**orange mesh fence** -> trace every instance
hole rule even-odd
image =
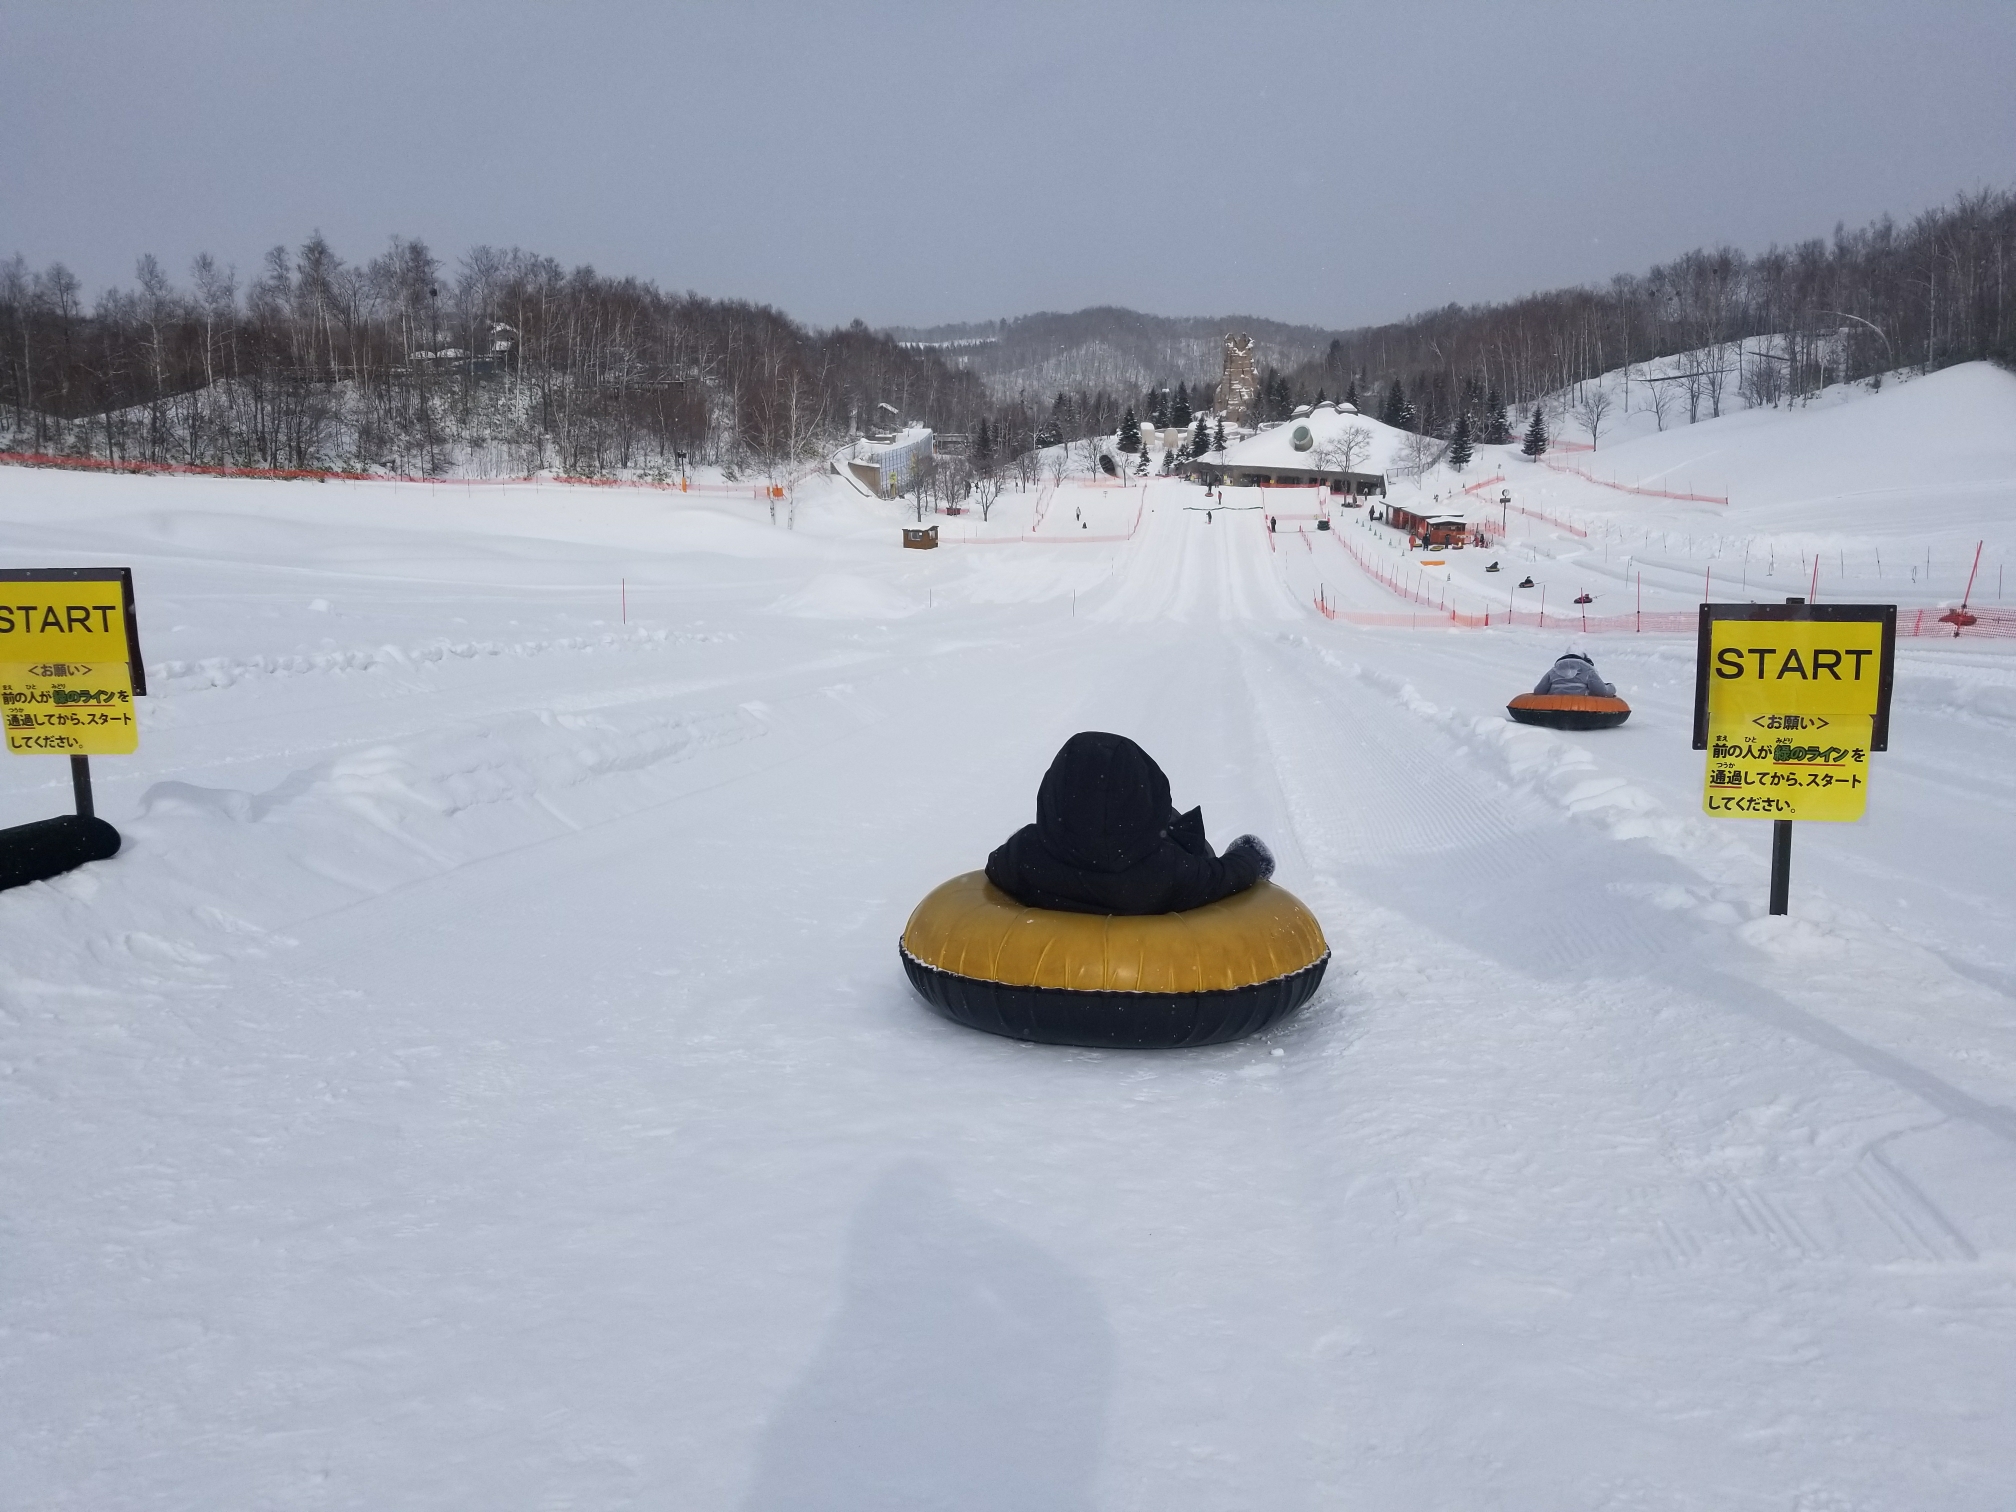
[[[1571,605],[1566,611],[1513,605],[1480,613],[1462,613],[1448,606],[1445,596],[1431,597],[1370,558],[1340,532],[1338,542],[1361,570],[1392,594],[1420,607],[1415,611],[1401,613],[1339,609],[1320,588],[1313,604],[1326,619],[1361,625],[1482,628],[1495,625],[1563,629],[1592,634],[1696,634],[1700,619],[1696,609],[1640,611],[1606,615],[1589,615],[1586,606]],[[1898,634],[1911,637],[1961,637],[2016,638],[2016,610],[1974,607],[1941,609],[1934,607],[1899,610]]]
[[[1502,509],[1508,509],[1528,518],[1542,521],[1579,538],[1587,538],[1586,529],[1558,517],[1511,502],[1495,500],[1480,500],[1479,503],[1496,504]],[[1504,474],[1497,474],[1464,487],[1460,492],[1471,496],[1481,489],[1508,481]]]
[[[560,474],[486,477],[432,476],[325,469],[292,469],[212,464],[187,464],[24,452],[0,452],[0,464],[105,473],[292,481],[377,482],[471,488],[552,483],[572,487],[626,488],[750,497],[759,500],[785,497],[787,488],[812,474],[808,472],[797,473],[781,484],[709,483],[686,480],[660,481],[588,477]]]
[[[1596,476],[1585,468],[1566,463],[1557,462],[1543,456],[1539,460],[1554,472],[1575,475],[1593,484],[1632,495],[1683,501],[1710,503],[1726,506],[1730,501],[1726,495],[1721,496],[1628,485]]]
[[[1973,607],[1936,608],[1900,609],[1898,623],[1899,635],[1934,637],[1961,637],[2016,638],[2016,610]]]

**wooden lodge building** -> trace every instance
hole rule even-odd
[[[1462,546],[1473,542],[1482,543],[1466,514],[1437,509],[1418,511],[1389,504],[1385,511],[1385,522],[1403,532],[1423,546],[1430,548]]]

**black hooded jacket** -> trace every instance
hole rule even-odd
[[[1168,780],[1157,764],[1134,741],[1112,734],[1085,731],[1070,738],[1054,759],[1039,788],[1036,823],[1022,828],[989,856],[986,872],[990,882],[1028,907],[1098,914],[1145,915],[1191,910],[1253,886],[1266,872],[1264,852],[1235,845],[1222,859],[1214,854],[1205,835],[1200,808],[1179,815],[1171,805]]]

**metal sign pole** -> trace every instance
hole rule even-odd
[[[88,756],[74,755],[70,759],[76,815],[87,819],[95,817],[94,805]]]
[[[1789,883],[1793,820],[1778,820],[1773,822],[1772,852],[1769,891],[1768,911],[1771,916],[1783,916],[1789,913]],[[1806,601],[1797,597],[1787,597],[1786,605],[1799,605]]]
[[[1794,596],[1781,605],[1701,604],[1696,670],[1694,748],[1710,753],[1704,776],[1704,809],[1713,816],[1772,820],[1768,914],[1787,915],[1794,820],[1854,822],[1866,813],[1870,754],[1887,751],[1895,652],[1895,605],[1815,605]]]
[[[1793,820],[1775,820],[1773,824],[1773,835],[1769,898],[1769,913],[1774,916],[1787,915],[1789,908],[1789,877],[1792,841]]]

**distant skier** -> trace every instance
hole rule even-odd
[[[1142,915],[1187,911],[1245,890],[1272,875],[1275,861],[1266,844],[1253,835],[1240,835],[1220,857],[1210,848],[1199,808],[1178,814],[1171,803],[1168,779],[1151,757],[1129,738],[1098,732],[1082,732],[1071,737],[1059,751],[1039,786],[1036,823],[1022,827],[987,858],[988,880],[1025,906],[1091,914]]]
[[[1617,697],[1614,685],[1601,679],[1589,657],[1579,652],[1569,652],[1562,655],[1539,681],[1533,691],[1537,694],[1560,694],[1612,698]]]

